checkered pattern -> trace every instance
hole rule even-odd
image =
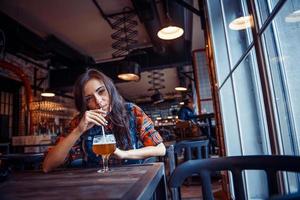
[[[126,103],[125,106],[127,110],[130,117],[129,122],[130,120],[130,131],[131,141],[133,144],[133,148],[139,148],[147,146],[155,146],[163,142],[162,138],[159,133],[155,130],[154,125],[152,121],[144,112],[141,108],[136,105],[132,103]],[[101,158],[96,156],[92,151],[92,140],[95,135],[101,134],[101,128],[97,126],[94,126],[81,136],[80,140],[75,144],[82,146],[81,150],[82,156],[87,162],[87,166],[94,166],[96,163],[98,167],[101,162]],[[116,159],[112,157],[110,160],[110,165],[120,165],[121,163],[125,164],[140,163],[143,161],[139,160],[127,160],[123,161]],[[77,115],[70,123],[69,133],[79,125],[80,119]],[[110,122],[105,131],[112,132]]]

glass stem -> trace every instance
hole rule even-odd
[[[103,164],[103,170],[104,172],[108,172],[109,171],[108,164],[109,156],[111,155],[104,155],[102,156]]]

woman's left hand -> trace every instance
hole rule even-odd
[[[121,159],[143,159],[154,156],[164,156],[166,152],[166,149],[163,143],[161,143],[155,146],[148,146],[137,149],[123,150],[116,148],[116,149],[113,154],[116,158]]]
[[[127,158],[127,154],[126,151],[121,150],[118,148],[117,147],[113,154],[116,158],[120,159],[124,159]]]

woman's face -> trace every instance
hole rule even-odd
[[[84,94],[84,98],[86,102],[87,108],[90,110],[99,109],[103,109],[103,111],[109,112],[110,110],[110,97],[108,92],[103,82],[103,81],[96,79],[90,79],[85,85],[83,89]]]

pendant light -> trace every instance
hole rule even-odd
[[[41,96],[46,97],[54,97],[55,95],[55,93],[51,92],[43,92],[42,91]]]
[[[48,89],[47,89],[43,90],[43,92],[41,94],[42,97],[54,97],[55,95],[56,94],[52,91]]]
[[[177,66],[177,73],[179,81],[179,83],[176,87],[175,85],[175,90],[179,92],[183,92],[187,91],[186,82],[185,77],[188,75],[185,75],[184,68],[183,66],[179,66],[178,68]]]
[[[174,90],[179,91],[187,91],[187,88],[182,86],[178,86],[174,88],[176,89]]]
[[[118,74],[118,78],[127,81],[136,81],[140,80],[141,75],[140,74],[141,72],[140,65],[136,62],[125,60],[120,64]]]
[[[168,5],[168,1],[166,1],[166,22],[161,28],[158,32],[157,35],[160,39],[165,40],[172,40],[178,38],[182,36],[184,32],[183,28],[182,28],[177,24],[173,22],[169,14]]]

